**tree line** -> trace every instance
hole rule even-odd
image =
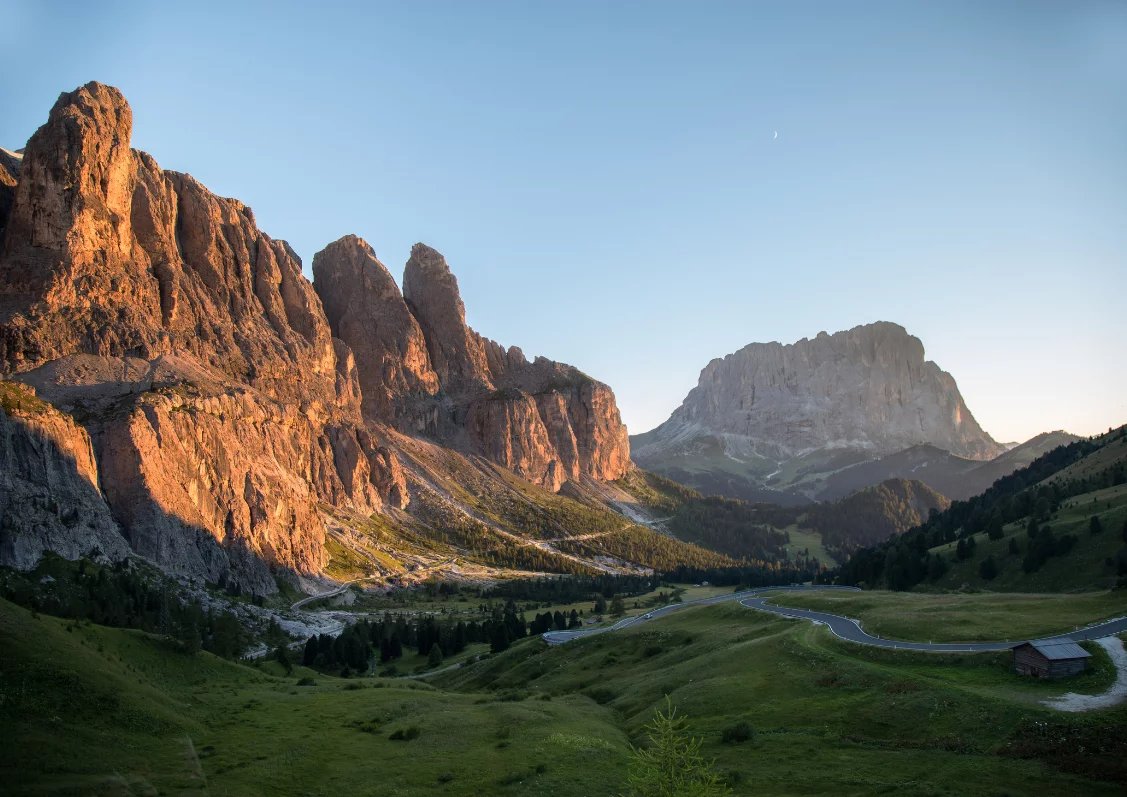
[[[1022,566],[1026,573],[1037,571],[1049,557],[1065,555],[1078,540],[1074,535],[1056,535],[1047,522],[1066,499],[1127,481],[1127,471],[1122,460],[1088,475],[1053,479],[1052,477],[1100,448],[1102,444],[1089,440],[1081,440],[1052,449],[1027,466],[999,479],[982,494],[963,501],[955,501],[944,511],[932,511],[925,522],[899,536],[879,544],[858,550],[835,572],[827,575],[838,583],[907,590],[924,581],[936,581],[945,574],[949,566],[943,556],[932,548],[957,541],[955,556],[960,561],[973,557],[976,534],[984,533],[993,540],[1003,538],[1003,525],[1028,518],[1027,533],[1029,540]],[[1010,554],[1021,553],[1016,540],[1011,540]],[[984,576],[993,569],[986,565]]]
[[[188,653],[202,649],[226,658],[235,658],[250,644],[251,636],[236,616],[228,611],[204,607],[198,600],[181,598],[175,584],[160,576],[143,572],[128,559],[111,565],[101,565],[84,558],[72,562],[47,552],[37,568],[29,574],[9,574],[2,584],[2,596],[15,603],[43,613],[107,626],[136,629],[177,639]]]
[[[438,664],[447,656],[463,652],[470,643],[488,643],[492,652],[499,652],[508,648],[513,641],[529,635],[529,625],[510,599],[503,607],[495,607],[490,617],[480,621],[453,620],[435,616],[412,617],[387,613],[380,620],[363,620],[347,626],[337,635],[320,634],[307,639],[302,655],[302,664],[326,672],[339,672],[343,675],[362,674],[369,671],[376,661],[385,665],[398,660],[411,650],[428,657],[431,664]]]
[[[550,576],[527,579],[515,579],[501,582],[480,592],[482,598],[509,598],[520,601],[554,604],[562,604],[593,600],[598,594],[608,599],[617,594],[638,595],[649,591],[658,582],[653,575],[603,574],[596,575]]]

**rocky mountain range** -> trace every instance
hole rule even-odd
[[[348,235],[316,254],[311,284],[292,248],[260,231],[249,206],[214,195],[189,175],[162,169],[151,155],[131,149],[132,111],[119,90],[93,82],[60,97],[22,154],[0,150],[0,350],[4,403],[0,423],[0,563],[28,567],[47,549],[71,556],[96,551],[115,558],[131,551],[177,574],[260,594],[273,592],[278,574],[314,577],[325,571],[330,539],[348,541],[374,516],[426,538],[429,530],[448,540],[453,519],[435,520],[435,496],[445,499],[461,523],[479,524],[497,545],[508,538],[504,517],[455,501],[456,485],[480,484],[469,499],[520,491],[494,465],[552,493],[562,489],[605,511],[610,483],[631,469],[628,438],[610,389],[577,369],[494,343],[468,327],[456,280],[441,253],[418,243],[407,262],[402,291],[366,242]],[[371,561],[383,561],[392,549],[372,542]]]
[[[897,324],[879,322],[790,344],[756,343],[709,363],[702,371],[697,385],[663,425],[632,438],[633,457],[640,465],[703,490],[750,499],[794,503],[835,499],[891,478],[915,478],[952,498],[967,497],[1020,465],[1006,468],[1005,449],[980,427],[964,401],[952,376],[924,357],[923,343]],[[994,460],[1000,466],[983,470],[977,479],[966,474]]]
[[[631,443],[610,388],[576,368],[493,342],[467,325],[458,282],[442,254],[421,243],[413,246],[400,284],[362,238],[347,234],[314,255],[310,281],[291,246],[260,231],[249,206],[214,194],[187,174],[162,169],[151,155],[131,148],[132,111],[119,90],[93,82],[60,97],[24,149],[0,152],[0,564],[30,569],[48,550],[64,556],[141,557],[181,579],[261,596],[277,592],[281,580],[308,589],[320,578],[410,581],[436,574],[471,579],[530,572],[636,572],[647,568],[732,566],[736,555],[763,558],[770,547],[732,539],[731,507],[673,487],[655,490],[632,477]],[[1072,436],[1053,432],[1007,452],[977,425],[950,375],[924,359],[923,345],[898,325],[879,323],[792,344],[753,344],[704,368],[698,385],[664,425],[634,439],[635,461],[704,492],[794,505],[839,498],[881,483],[851,505],[860,519],[883,513],[889,534],[947,498],[967,497]],[[680,541],[667,522],[672,514],[721,529],[692,528],[681,540],[726,539],[710,550]],[[766,507],[764,529],[779,519]]]

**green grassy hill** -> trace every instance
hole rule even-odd
[[[816,531],[821,535],[824,544],[840,560],[844,560],[850,552],[860,547],[879,542],[920,524],[927,519],[932,510],[940,511],[950,507],[951,501],[922,482],[896,478],[861,490],[836,502],[815,505],[809,508],[803,520],[803,525]]]
[[[0,744],[0,779],[5,794],[158,794],[298,795],[321,794],[600,794],[608,777],[618,778],[626,761],[627,741],[612,712],[579,695],[548,701],[503,701],[492,695],[442,692],[415,681],[336,679],[302,670],[283,678],[278,664],[265,671],[229,662],[204,653],[188,656],[173,643],[138,632],[83,625],[31,613],[0,600]],[[417,739],[390,740],[396,730],[418,729]],[[301,676],[313,676],[316,686],[296,686]]]
[[[1127,516],[1127,484],[1082,494],[1066,502],[1045,523],[1058,538],[1069,534],[1077,539],[1067,554],[1049,557],[1036,571],[1026,572],[1022,565],[1031,543],[1027,533],[1028,517],[1002,527],[1004,537],[994,540],[983,534],[977,534],[974,555],[960,561],[956,554],[957,543],[949,543],[932,549],[934,553],[944,555],[951,564],[942,577],[924,586],[929,589],[981,588],[999,591],[1051,592],[1075,590],[1106,589],[1120,583],[1118,556],[1127,544],[1122,532]],[[996,564],[997,575],[987,580],[981,573],[982,562],[991,556]],[[1091,517],[1099,518],[1103,532],[1093,535],[1090,531]],[[1011,552],[1011,541],[1017,546],[1017,553]]]
[[[1119,794],[1127,781],[1124,707],[1085,716],[1052,714],[1038,700],[1067,691],[1102,692],[1114,678],[1107,659],[1097,648],[1093,672],[1066,683],[1041,683],[1012,676],[1005,655],[945,656],[884,652],[842,643],[820,628],[727,605],[689,609],[652,624],[555,648],[531,638],[485,660],[435,677],[436,685],[382,678],[337,679],[299,669],[286,677],[276,663],[253,669],[202,653],[189,657],[173,643],[141,633],[74,624],[0,603],[0,780],[9,794],[442,795],[612,795],[624,788],[631,742],[667,693],[690,719],[690,728],[739,794],[908,793],[919,795]],[[723,731],[742,721],[751,724],[755,737],[738,745],[722,743]],[[298,686],[301,677],[313,677],[315,686]]]
[[[1026,467],[998,481],[982,495],[954,504],[896,539],[855,552],[836,574],[839,582],[891,588],[932,590],[973,589],[1032,592],[1107,589],[1127,582],[1127,426],[1092,440],[1083,440],[1052,450]]]
[[[1127,615],[1127,591],[1111,590],[1095,592],[1053,594],[1037,593],[912,593],[877,591],[847,591],[817,594],[778,593],[771,599],[775,604],[824,611],[859,619],[866,631],[887,638],[940,642],[961,642],[1032,639],[1055,634],[1094,622]]]
[[[733,557],[767,562],[789,557],[792,562],[833,566],[861,546],[874,544],[922,523],[933,509],[946,509],[951,501],[921,482],[903,479],[890,479],[834,502],[787,507],[766,503],[750,503],[737,499],[702,495],[695,490],[652,473],[637,469],[617,484],[656,516],[665,516],[664,527],[679,538]]]
[[[1097,653],[1098,669],[1069,685],[1034,682],[1011,675],[1007,655],[945,656],[880,651],[835,640],[825,629],[753,613],[736,605],[687,610],[655,624],[551,649],[522,645],[475,669],[458,671],[441,677],[448,688],[488,689],[513,694],[585,694],[621,714],[626,733],[633,738],[666,693],[692,719],[692,730],[705,740],[705,752],[737,781],[736,794],[1018,794],[1041,788],[1051,793],[1097,794],[1114,787],[1076,778],[1043,761],[1018,760],[1009,754],[1023,748],[1034,729],[1050,726],[1073,739],[1104,733],[1127,720],[1122,708],[1094,717],[1065,720],[1041,707],[1037,701],[1059,690],[1102,691],[1112,679],[1109,662]],[[745,720],[756,730],[755,741],[740,745],[723,744],[723,730]],[[1103,758],[1093,755],[1085,765],[1073,760],[1067,764],[1091,773]]]
[[[768,504],[753,504],[737,499],[703,495],[695,490],[656,474],[637,469],[615,484],[632,497],[648,512],[663,519],[662,527],[679,539],[740,559],[746,559],[763,564],[790,560],[805,565],[811,558],[788,550],[787,527],[793,525],[802,513],[794,509]]]

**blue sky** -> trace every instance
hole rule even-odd
[[[1054,427],[1089,434],[1127,421],[1127,311],[1127,4],[1110,2],[762,3],[446,3],[346,4],[0,2],[0,145],[18,148],[44,119],[57,94],[94,78],[120,87],[134,107],[134,146],[151,152],[164,168],[189,172],[217,192],[247,201],[265,232],[290,241],[308,265],[317,249],[347,232],[364,236],[397,277],[415,240],[442,250],[459,277],[471,324],[488,337],[574,364],[614,386],[631,432],[652,428],[677,406],[707,362],[753,341],[789,341],[876,320],[898,321],[923,340],[929,357],[954,374],[978,421],[1000,440],[1017,440]]]

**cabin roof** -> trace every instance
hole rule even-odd
[[[1026,645],[1030,645],[1048,660],[1065,660],[1081,658],[1088,658],[1092,655],[1070,639],[1056,639],[1041,641],[1028,641],[1015,646],[1015,650]]]

